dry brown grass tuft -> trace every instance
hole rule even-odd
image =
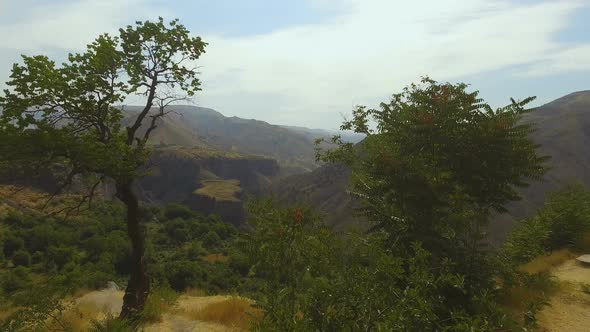
[[[258,320],[262,315],[261,310],[252,306],[254,302],[246,298],[233,297],[224,301],[212,303],[200,309],[190,312],[186,314],[189,318],[200,321],[212,322],[235,328],[247,329],[251,326],[252,322]]]
[[[204,261],[210,263],[216,263],[218,262],[225,263],[229,261],[229,257],[221,253],[212,253],[214,254],[210,254],[201,258]]]
[[[552,253],[548,255],[539,256],[530,262],[521,266],[520,269],[522,272],[526,272],[530,274],[544,273],[547,272],[571,259],[575,258],[577,255],[573,253],[567,249],[562,249]]]

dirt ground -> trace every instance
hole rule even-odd
[[[163,314],[161,322],[144,327],[142,331],[149,332],[186,332],[199,331],[222,332],[236,332],[241,331],[220,324],[191,320],[182,315],[183,312],[187,312],[196,311],[216,302],[223,302],[230,298],[229,296],[199,296],[199,297],[183,295],[179,297],[171,312]],[[83,308],[86,313],[96,313],[93,318],[98,319],[104,318],[107,313],[117,315],[121,309],[122,303],[123,291],[108,290],[101,290],[88,293],[76,299],[76,307]]]
[[[555,268],[552,272],[560,287],[560,291],[550,299],[550,306],[546,307],[539,315],[540,331],[547,332],[586,332],[590,331],[590,295],[583,292],[581,286],[583,284],[590,284],[590,267],[583,266],[574,259],[572,259]]]

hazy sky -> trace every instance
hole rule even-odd
[[[111,32],[136,20],[156,19],[159,15],[169,19],[178,17],[194,34],[201,36],[210,44],[200,63],[204,90],[193,100],[196,105],[214,108],[225,114],[264,120],[273,123],[335,129],[356,103],[375,106],[406,85],[427,74],[436,80],[471,83],[494,107],[507,103],[510,97],[519,99],[536,94],[539,105],[574,91],[590,89],[590,0],[242,0],[0,0],[0,87],[7,80],[11,64],[19,60],[19,54],[46,54],[59,60],[68,52],[80,50],[101,32]]]

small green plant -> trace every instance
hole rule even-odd
[[[178,295],[175,291],[168,288],[156,288],[149,296],[146,305],[141,315],[140,321],[144,324],[147,323],[152,323],[161,321],[161,317],[165,310],[173,305],[178,297]]]
[[[125,320],[118,319],[114,314],[110,314],[102,320],[92,320],[91,325],[90,332],[133,332],[137,330],[129,321]]]

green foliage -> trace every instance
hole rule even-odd
[[[504,256],[516,264],[522,264],[550,251],[563,248],[581,248],[584,237],[590,232],[590,192],[581,185],[572,185],[561,190],[551,193],[544,207],[534,216],[520,222],[510,234],[501,252]]]
[[[143,324],[157,322],[161,320],[163,312],[166,308],[173,305],[176,301],[179,295],[174,291],[170,289],[161,287],[154,290],[150,295],[147,300],[146,305],[141,315],[141,319],[140,319]]]
[[[387,236],[382,231],[371,234],[344,234],[336,235],[322,225],[317,216],[307,209],[300,207],[281,209],[273,207],[273,203],[265,201],[251,206],[250,215],[256,227],[253,232],[245,235],[241,243],[251,267],[249,274],[260,282],[256,302],[264,312],[264,317],[256,326],[256,330],[301,331],[363,331],[372,330],[395,331],[466,330],[490,331],[509,327],[509,319],[497,308],[493,290],[488,288],[474,294],[468,305],[462,303],[466,290],[463,276],[454,272],[452,262],[447,259],[438,262],[436,270],[432,268],[435,257],[418,243],[411,244],[409,256],[398,256],[388,247]]]
[[[140,21],[119,30],[118,36],[100,35],[81,53],[69,54],[66,61],[60,65],[43,55],[23,57],[23,64],[14,64],[7,86],[0,98],[0,156],[0,170],[6,170],[23,175],[37,174],[39,170],[49,170],[49,174],[56,173],[58,193],[71,186],[74,179],[81,176],[91,182],[78,203],[61,211],[66,217],[86,206],[90,208],[99,186],[106,179],[112,180],[116,188],[116,195],[127,207],[128,236],[132,243],[132,257],[125,266],[131,274],[127,291],[136,295],[125,297],[122,312],[124,316],[133,315],[142,310],[149,290],[149,282],[144,261],[144,239],[140,224],[142,217],[138,211],[139,200],[133,191],[133,181],[146,174],[145,164],[150,152],[147,142],[159,119],[166,115],[170,104],[194,95],[201,87],[194,64],[204,52],[206,44],[198,37],[191,37],[188,30],[175,19],[166,24],[161,16],[157,22]],[[134,114],[126,127],[122,127],[123,113],[119,105],[132,95],[145,95],[145,106],[138,114]],[[65,262],[72,260],[70,248],[56,247],[51,252],[58,270],[66,268]],[[186,96],[172,94],[175,89]],[[59,254],[67,255],[59,261]]]
[[[31,282],[31,275],[28,269],[24,267],[20,266],[8,271],[5,271],[2,275],[2,280],[1,284],[4,294],[11,295],[17,291],[26,289],[30,286]]]
[[[51,278],[53,286],[74,291],[82,288],[91,289],[101,289],[111,280],[121,284],[129,273],[129,245],[125,231],[124,210],[118,203],[102,203],[73,220],[29,216],[16,214],[0,219],[1,224],[9,224],[10,233],[4,239],[10,239],[8,248],[20,248],[10,257],[17,267],[8,267],[0,272],[0,286],[9,303],[32,286],[45,284],[46,279]],[[189,288],[197,288],[213,292],[230,292],[236,288],[243,276],[227,263],[209,263],[203,260],[204,255],[226,253],[237,232],[234,227],[213,216],[202,216],[185,208],[184,217],[189,219],[167,219],[165,215],[178,216],[169,213],[172,209],[167,207],[145,206],[155,216],[147,225],[148,258],[150,262],[150,274],[155,284],[159,286],[151,299],[164,299],[152,303],[148,301],[146,316],[157,317],[158,306],[169,302],[170,298],[165,292],[166,286],[179,292]],[[176,225],[189,235],[182,239],[170,237],[170,225]],[[209,237],[216,238],[209,246],[203,246],[203,241]]]
[[[72,307],[74,303],[70,302],[64,300],[65,289],[54,284],[51,280],[43,285],[30,287],[15,297],[14,303],[19,309],[1,323],[0,321],[0,329],[3,331],[45,331],[52,330],[68,332],[74,330],[65,322],[64,313]]]
[[[126,320],[122,320],[115,316],[110,314],[102,320],[92,320],[91,325],[90,332],[133,332],[137,330],[132,323]]]
[[[441,243],[448,242],[466,242],[468,237],[474,240],[483,230],[482,226],[491,209],[503,211],[503,204],[519,198],[515,187],[524,186],[524,179],[537,179],[545,172],[542,163],[546,158],[537,155],[535,144],[527,138],[534,128],[519,121],[529,111],[523,107],[534,99],[529,98],[495,110],[478,97],[478,91],[468,93],[466,84],[440,84],[425,77],[420,85],[412,84],[399,94],[395,94],[388,103],[382,103],[380,109],[368,109],[363,106],[354,110],[353,119],[344,123],[341,128],[368,135],[357,150],[342,142],[339,149],[318,154],[320,159],[328,161],[346,161],[353,167],[353,191],[363,200],[363,212],[377,229],[384,229],[392,235],[391,242],[408,245],[417,239],[444,251],[452,250]]]
[[[21,238],[16,237],[12,234],[10,235],[4,239],[3,246],[4,253],[5,257],[10,257],[17,251],[23,248],[24,246],[24,240]]]
[[[495,110],[478,97],[478,92],[468,92],[466,84],[442,84],[425,77],[420,84],[412,84],[375,110],[360,106],[354,110],[352,119],[344,123],[341,129],[366,134],[365,140],[357,146],[342,142],[337,136],[332,139],[340,148],[330,151],[318,150],[318,159],[330,162],[345,162],[352,168],[352,193],[360,199],[361,207],[359,212],[371,222],[372,231],[385,235],[381,249],[387,256],[400,261],[399,288],[418,306],[392,307],[391,320],[383,318],[382,325],[386,330],[494,330],[508,327],[509,321],[497,306],[496,278],[499,267],[491,252],[483,245],[488,216],[495,211],[505,211],[504,204],[519,199],[517,188],[527,185],[526,181],[539,179],[545,172],[543,164],[547,158],[537,155],[537,146],[528,138],[534,127],[522,121],[522,116],[529,111],[525,107],[533,98],[526,99]],[[406,290],[416,284],[415,293]],[[419,317],[414,321],[408,317]]]
[[[20,251],[15,252],[14,257],[13,255],[12,261],[15,266],[24,266],[28,267],[31,263],[31,258],[30,254],[26,251],[22,250],[18,250]]]

